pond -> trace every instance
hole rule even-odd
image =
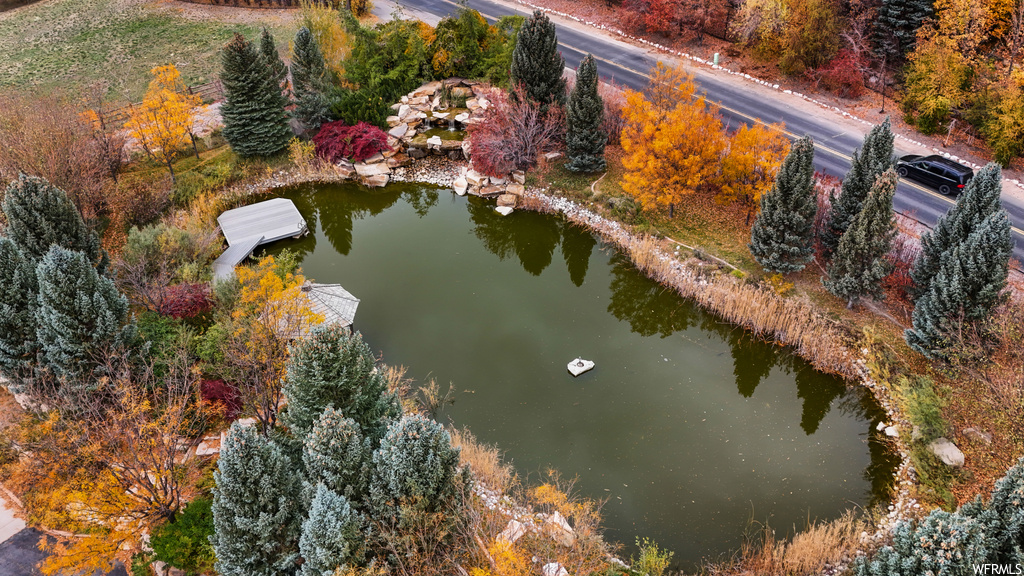
[[[449,190],[403,184],[370,193],[354,185],[320,185],[281,190],[273,195],[292,199],[309,224],[310,236],[275,244],[272,253],[287,248],[300,253],[305,274],[316,281],[339,283],[361,300],[354,325],[387,363],[407,366],[411,378],[455,385],[457,399],[438,418],[469,428],[481,441],[498,445],[520,474],[535,479],[550,466],[571,479],[586,496],[607,500],[603,510],[608,539],[623,543],[627,559],[637,537],[648,537],[675,552],[675,562],[690,569],[703,557],[717,557],[737,549],[751,521],[766,522],[783,535],[805,526],[808,518],[833,519],[849,506],[866,504],[885,493],[895,464],[880,443],[873,440],[880,412],[867,394],[821,373],[785,349],[764,343],[680,298],[643,276],[619,252],[603,246],[594,236],[554,216],[519,211],[502,218],[489,200],[456,196]],[[594,370],[574,379],[565,365],[577,356],[597,362]]]

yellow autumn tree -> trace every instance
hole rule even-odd
[[[718,115],[718,106],[696,95],[692,74],[678,68],[672,70],[659,62],[655,69],[648,96],[631,90],[626,93],[627,104],[623,112],[625,124],[622,132],[623,164],[626,171],[623,180],[623,189],[639,201],[644,210],[667,209],[672,216],[676,205],[692,194],[713,189],[728,139]]]
[[[344,62],[348,57],[351,51],[352,42],[343,25],[343,21],[338,12],[327,3],[323,3],[312,0],[301,0],[302,25],[308,29],[316,39],[328,69],[338,78],[344,78]]]
[[[751,126],[744,125],[732,135],[729,141],[728,148],[721,163],[720,188],[716,198],[722,204],[738,203],[746,209],[747,225],[758,208],[761,195],[771,188],[779,168],[788,151],[789,142],[782,132],[783,127],[777,124],[767,125],[756,123]]]
[[[234,329],[228,343],[227,356],[235,372],[234,380],[239,386],[245,410],[256,416],[266,435],[275,426],[278,407],[282,400],[282,388],[286,362],[289,356],[288,346],[292,340],[302,337],[314,326],[323,322],[324,316],[314,312],[303,290],[306,278],[270,255],[260,259],[253,267],[236,267],[236,277],[240,287],[238,301],[232,313]]]
[[[186,148],[191,141],[197,160],[199,157],[193,134],[194,128],[195,111],[201,104],[201,99],[198,95],[189,93],[174,64],[152,68],[153,77],[142,103],[130,107],[129,119],[125,125],[131,137],[137,140],[149,156],[167,165],[174,182],[173,161],[177,154]]]

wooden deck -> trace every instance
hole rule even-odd
[[[214,279],[221,280],[230,277],[234,272],[234,268],[249,256],[257,246],[290,237],[297,237],[307,233],[307,224],[291,200],[278,198],[227,211],[220,215],[217,221],[230,247],[213,263]]]

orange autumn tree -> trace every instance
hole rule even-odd
[[[753,126],[744,125],[731,136],[726,153],[721,161],[720,189],[715,199],[723,204],[738,203],[746,209],[746,222],[749,226],[751,218],[757,211],[762,194],[771,188],[780,166],[788,151],[789,142],[782,132],[783,128],[780,124],[765,125],[756,122]]]
[[[125,125],[131,136],[137,140],[149,156],[163,163],[168,167],[173,182],[175,178],[172,163],[177,154],[186,148],[191,141],[197,160],[199,156],[193,134],[194,112],[201,104],[201,98],[197,95],[189,93],[174,64],[152,68],[151,72],[154,76],[141,104],[131,106],[129,120]]]
[[[323,322],[324,317],[311,309],[310,302],[302,290],[306,279],[283,261],[279,262],[271,255],[260,259],[253,267],[236,267],[236,277],[240,287],[238,300],[232,313],[234,329],[228,343],[226,354],[234,372],[233,380],[240,388],[244,410],[257,418],[265,435],[275,426],[278,408],[283,398],[282,389],[290,343],[293,339],[304,336],[314,326]]]
[[[623,189],[639,201],[644,210],[668,208],[670,217],[676,205],[692,194],[713,189],[718,177],[721,159],[727,147],[728,139],[718,115],[718,106],[697,95],[692,74],[681,68],[669,68],[658,62],[647,95],[627,90],[624,112],[625,125],[622,132],[623,164],[626,171],[623,180]]]

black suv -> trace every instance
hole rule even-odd
[[[936,188],[941,194],[948,195],[960,192],[974,175],[973,170],[956,162],[937,155],[924,156],[914,155],[907,155],[900,158],[897,164],[897,172],[902,177],[907,177]]]

